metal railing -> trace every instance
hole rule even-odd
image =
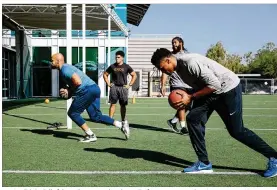
[[[260,79],[254,78],[241,78],[242,92],[244,94],[252,94],[261,95],[265,94],[272,95],[277,95],[277,79],[264,79],[258,78]],[[159,75],[155,75],[151,74],[149,74],[149,96],[159,96],[160,94],[160,77]],[[169,83],[167,79],[166,86],[166,95],[169,95],[170,91]]]

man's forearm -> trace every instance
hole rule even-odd
[[[109,87],[111,85],[108,79],[108,76],[105,75],[103,76],[104,80]]]
[[[161,82],[161,87],[164,87],[166,83],[167,77],[168,76],[164,73],[162,73]]]
[[[133,85],[137,77],[135,74],[133,77],[132,75],[132,78],[129,84],[131,87]]]
[[[205,87],[202,89],[196,92],[191,95],[193,99],[197,99],[204,96],[211,94],[215,91],[216,91],[216,90],[212,88],[205,86],[207,87]]]

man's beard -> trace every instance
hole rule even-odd
[[[181,51],[181,46],[180,45],[176,48],[178,49],[174,49],[173,53],[177,53]]]

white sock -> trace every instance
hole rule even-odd
[[[174,117],[171,121],[171,123],[177,123],[179,119],[176,117]]]
[[[180,121],[180,124],[182,128],[186,127],[186,121]]]
[[[118,121],[114,121],[114,126],[118,128],[122,128],[122,122]]]
[[[93,131],[92,133],[91,129],[87,129],[89,130],[85,131],[86,134],[90,136],[93,135]]]

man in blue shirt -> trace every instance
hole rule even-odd
[[[102,123],[106,124],[113,125],[121,130],[125,135],[126,139],[130,138],[129,137],[129,126],[122,126],[122,123],[113,119],[108,116],[102,114],[100,108],[100,97],[101,91],[97,84],[91,79],[87,75],[77,68],[71,65],[64,63],[64,57],[61,53],[57,53],[52,56],[52,63],[51,65],[53,69],[58,69],[61,77],[67,85],[69,87],[60,89],[60,94],[62,98],[69,99],[73,95],[75,96],[70,108],[69,109],[67,114],[86,134],[84,138],[79,142],[93,142],[97,140],[96,136],[90,129],[83,118],[82,119],[81,113],[86,109],[90,118],[93,122]]]

